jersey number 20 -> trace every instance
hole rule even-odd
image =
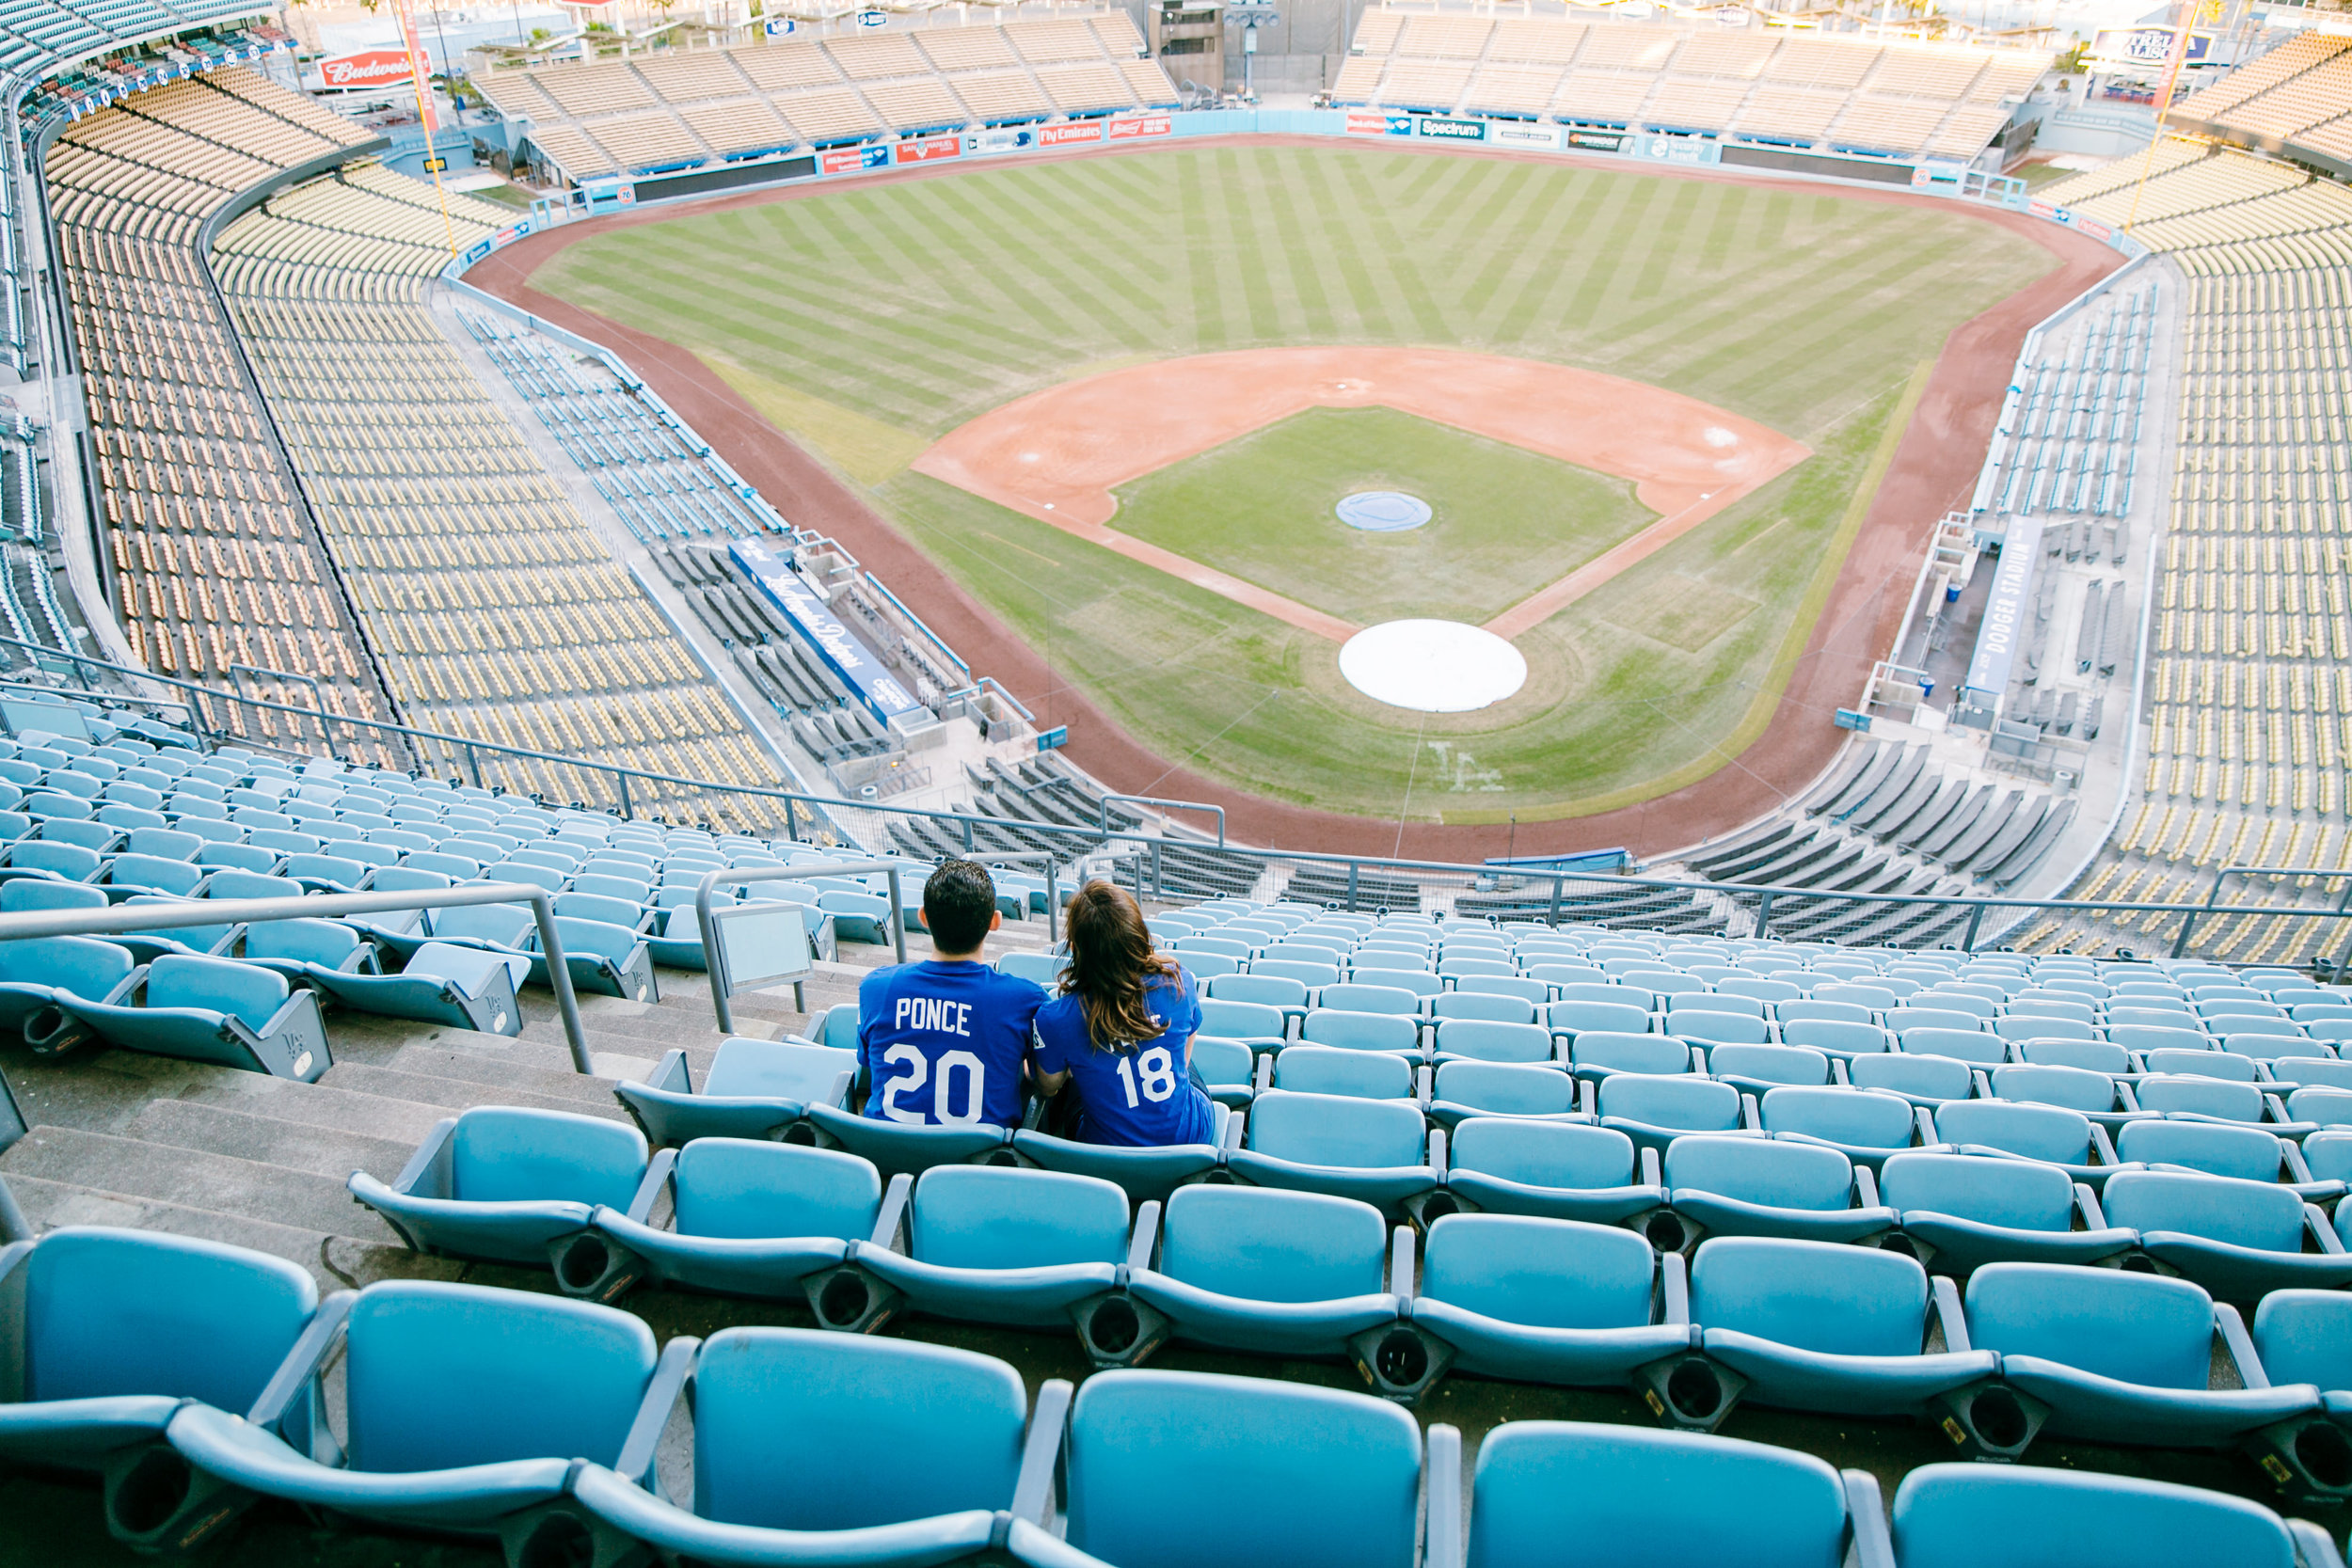
[[[933,1090],[930,1120],[948,1125],[976,1124],[981,1120],[985,1091],[985,1064],[972,1053],[957,1049],[940,1056]],[[909,1068],[906,1073],[890,1081],[883,1090],[882,1108],[886,1118],[902,1123],[922,1124],[928,1120],[923,1112],[899,1106],[900,1098],[923,1088],[931,1069],[928,1059],[914,1045],[901,1043],[885,1050],[882,1059],[886,1066]],[[961,1115],[953,1109],[952,1081],[959,1071],[964,1074],[964,1105]]]

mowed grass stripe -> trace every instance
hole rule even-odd
[[[1531,269],[1549,247],[1535,243],[1561,208],[1567,188],[1556,183],[1538,187],[1533,166],[1513,166],[1511,178],[1495,192],[1481,217],[1484,231],[1501,230],[1486,245],[1484,262],[1462,292],[1455,309],[1463,331],[1475,331],[1473,324],[1489,314],[1488,307],[1508,278]]]
[[[1210,245],[1212,228],[1201,180],[1200,159],[1187,156],[1177,164],[1176,192],[1182,217],[1184,240],[1183,255],[1189,271],[1195,326],[1195,342],[1201,351],[1228,346],[1223,292],[1216,255]]]
[[[1221,229],[1233,260],[1232,281],[1248,323],[1248,342],[1265,344],[1282,341],[1284,326],[1280,281],[1267,266],[1266,248],[1258,231],[1258,218],[1264,206],[1242,177],[1239,158],[1235,148],[1219,149],[1214,165],[1222,199],[1211,214],[1212,224]]]
[[[1354,156],[1342,160],[1341,176],[1358,201],[1363,225],[1374,243],[1374,255],[1391,281],[1383,295],[1394,303],[1413,323],[1415,340],[1423,342],[1443,342],[1450,337],[1443,315],[1374,187],[1374,177],[1363,157]]]
[[[1574,202],[1567,204],[1557,224],[1547,228],[1530,247],[1530,264],[1526,277],[1504,305],[1489,339],[1494,341],[1510,344],[1527,338],[1549,298],[1566,276],[1566,269],[1553,259],[1592,241],[1599,214],[1614,192],[1613,182],[1579,169],[1581,178],[1558,183],[1563,190],[1574,192]]]
[[[1059,247],[1073,256],[1119,251],[1147,216],[1096,181],[1093,190],[1056,177],[1061,171],[1041,168],[1020,169],[1013,188],[1038,222],[1037,234],[1067,231],[1074,242]],[[1097,265],[1086,269],[1128,315],[1151,323],[1150,330],[1139,335],[1147,340],[1165,338],[1168,321],[1164,301],[1125,268]]]
[[[1072,251],[1041,243],[1041,237],[1056,230],[1050,210],[1026,198],[1021,191],[998,179],[987,197],[1022,218],[1022,230],[1041,239],[1025,248],[1026,265],[1094,322],[1126,352],[1139,352],[1151,346],[1154,337],[1136,322],[1135,314],[1104,275],[1076,266]],[[1052,294],[1040,297],[1049,309]]]
[[[1302,186],[1311,196],[1318,221],[1326,235],[1325,247],[1347,291],[1355,321],[1343,326],[1340,336],[1345,341],[1393,341],[1396,332],[1367,263],[1347,197],[1339,190],[1331,159],[1301,158]]]
[[[1265,199],[1277,231],[1275,252],[1285,262],[1292,291],[1297,301],[1301,334],[1309,341],[1327,341],[1336,338],[1336,316],[1318,264],[1323,248],[1310,239],[1307,215],[1308,197],[1298,177],[1297,159],[1277,159],[1268,166]]]

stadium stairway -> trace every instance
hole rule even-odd
[[[578,999],[596,1077],[574,1073],[550,991],[530,987],[522,993],[523,1031],[516,1037],[355,1014],[335,1014],[328,1030],[336,1062],[313,1084],[121,1051],[78,1052],[49,1059],[10,1052],[4,1067],[30,1132],[0,1158],[0,1170],[34,1226],[112,1224],[215,1240],[280,1256],[310,1270],[326,1291],[388,1277],[479,1277],[483,1271],[409,1252],[378,1216],[350,1199],[343,1180],[356,1168],[390,1181],[436,1121],[479,1104],[516,1105],[628,1119],[612,1092],[617,1082],[647,1076],[667,1051],[684,1048],[698,1080],[720,1044],[705,974],[660,969],[658,1003],[584,994]],[[866,969],[892,960],[891,948],[848,944],[803,987],[809,1012],[794,1009],[788,989],[734,997],[737,1035],[771,1038],[803,1030],[830,1005],[852,1001]],[[1042,949],[1044,923],[1034,920],[989,939],[988,957]],[[910,957],[928,951],[917,934]]]

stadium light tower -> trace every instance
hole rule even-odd
[[[1230,0],[1225,11],[1226,22],[1243,26],[1244,97],[1254,100],[1254,61],[1258,47],[1258,30],[1279,25],[1280,19],[1271,0]]]

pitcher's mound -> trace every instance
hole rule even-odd
[[[1383,704],[1423,712],[1465,712],[1484,708],[1516,694],[1527,679],[1527,661],[1510,642],[1480,628],[1452,621],[1414,619],[1384,623],[1357,633],[1343,645],[1338,660],[1342,675],[1357,689]]]

